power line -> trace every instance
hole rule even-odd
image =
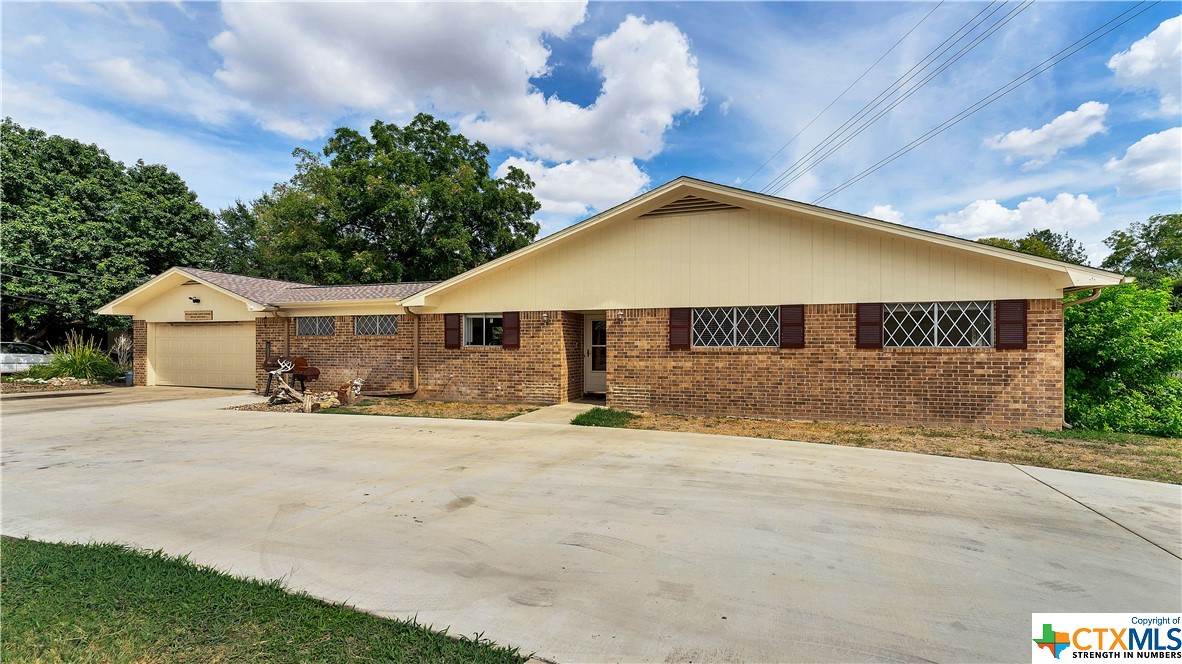
[[[935,70],[926,75],[922,80],[873,116],[850,134],[835,144],[831,143],[824,147],[824,153],[817,156],[789,179],[781,183],[773,193],[777,193],[802,177],[845,145],[864,132],[880,119],[923,87],[934,78],[950,67],[1031,6],[1035,0],[1025,0],[1000,19],[943,63]]]
[[[852,178],[844,182],[812,202],[818,204],[837,194],[906,154],[1013,91],[1063,61],[1079,52],[1160,3],[1161,0],[1157,0],[1104,31],[1104,29],[1145,3],[1141,2],[1109,20],[1092,31],[993,92],[894,152]]]
[[[44,268],[19,264],[7,261],[1,261],[0,265],[8,265],[16,267],[52,273],[72,276],[76,276],[95,279],[101,279],[110,278],[110,275],[105,276],[91,275]]]
[[[998,0],[992,0],[987,5],[950,35],[942,42],[930,51],[906,72],[898,77],[893,83],[879,93],[875,98],[868,102],[856,113],[819,143],[813,150],[828,142],[836,135],[865,114],[872,105],[876,105],[882,99],[891,95],[897,87],[914,77],[912,73],[926,68],[933,57],[938,58],[944,51],[939,50],[951,41],[953,45],[964,37],[956,37],[968,28],[970,33],[976,28],[975,21],[978,25],[989,18],[992,13],[979,21],[977,20],[995,4]],[[783,173],[763,187],[761,191],[766,191],[777,184]],[[796,166],[805,158],[812,154],[812,151],[797,161],[792,166]]]
[[[744,185],[777,157],[791,144],[858,83],[922,24],[943,4],[942,0],[889,48],[871,65],[801,129],[760,166],[741,182],[740,186]]]

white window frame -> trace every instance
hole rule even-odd
[[[463,341],[463,346],[486,347],[499,347],[503,345],[503,313],[485,313],[481,314],[465,314],[463,317],[462,329]],[[482,331],[482,341],[479,343],[473,343],[469,321],[475,321],[481,319]],[[489,340],[491,329],[496,326],[490,325],[490,321],[494,319],[500,320],[501,334],[501,338],[494,343],[490,343]]]
[[[994,346],[995,314],[993,301],[957,301],[920,303],[912,302],[884,303],[883,308],[883,348],[989,348]],[[972,322],[984,320],[988,323],[976,338],[965,335],[951,341],[948,331],[943,329],[950,320],[955,327],[962,317],[969,317]],[[888,325],[913,322],[920,316],[931,319],[931,330],[917,338],[914,331],[900,331],[888,329]],[[987,312],[982,319],[982,311]],[[985,343],[974,343],[981,340]],[[971,313],[965,313],[971,308]]]
[[[394,314],[378,314],[374,315],[358,315],[354,317],[354,336],[396,336],[398,333],[398,317]],[[365,332],[359,331],[362,326],[362,319],[371,319],[369,324],[373,326],[373,332]]]
[[[296,317],[295,332],[296,336],[335,336],[335,317],[331,316],[302,316]],[[323,333],[322,327],[327,319],[328,330],[327,334]],[[303,325],[313,325],[312,330],[309,332]]]
[[[698,348],[775,348],[780,346],[779,306],[745,306],[743,307],[702,307],[692,309],[690,330],[691,334],[691,347]],[[703,339],[699,333],[699,322],[702,317],[708,316],[717,321],[724,312],[729,316],[730,331],[723,343],[712,343],[717,340],[718,332],[711,332]],[[746,319],[746,312],[758,312],[769,317],[767,322],[762,322],[760,333],[768,336],[764,339],[758,339],[753,344],[742,338],[743,327],[739,324]]]

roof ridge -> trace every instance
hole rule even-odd
[[[231,277],[271,282],[288,286],[315,286],[298,282],[288,281],[264,277],[261,277],[216,271],[199,268],[195,268],[184,266],[177,266],[177,269],[184,271],[201,272]]]

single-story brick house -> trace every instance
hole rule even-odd
[[[529,246],[443,282],[321,287],[174,267],[98,311],[134,317],[136,384],[262,388],[264,358],[277,355],[303,356],[324,372],[318,385],[327,389],[360,375],[368,390],[435,399],[550,404],[603,392],[610,407],[641,411],[999,428],[1059,428],[1063,420],[1063,298],[1066,293],[1123,283],[1120,274],[1005,250],[962,239],[688,178],[680,178]]]

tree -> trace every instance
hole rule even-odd
[[[1182,313],[1170,310],[1170,294],[1167,289],[1139,287],[1128,284],[1105,288],[1098,300],[1065,309],[1066,413],[1070,423],[1090,429],[1110,430],[1178,437],[1182,435],[1182,340]]]
[[[1182,310],[1182,214],[1161,214],[1152,216],[1146,222],[1135,222],[1126,230],[1113,231],[1103,242],[1113,251],[1102,263],[1102,267],[1136,277],[1141,285],[1151,288],[1159,288],[1168,280],[1172,290],[1172,308],[1176,311]]]
[[[3,272],[3,333],[6,338],[38,339],[53,336],[67,327],[82,326],[101,329],[125,328],[127,320],[95,315],[91,311],[173,265],[209,266],[217,255],[221,239],[212,214],[199,203],[180,177],[163,166],[138,162],[130,168],[112,159],[100,147],[22,127],[7,117],[0,128],[3,140],[0,151],[4,172],[0,202],[0,268]]]
[[[1048,229],[1039,230],[1033,229],[1025,236],[1016,240],[996,237],[982,238],[976,240],[981,243],[1034,255],[1083,265],[1087,265],[1087,255],[1082,244],[1070,237],[1067,233],[1060,234]]]
[[[254,275],[326,284],[445,279],[530,243],[540,228],[530,217],[541,207],[530,193],[533,183],[523,171],[514,167],[501,179],[490,174],[487,146],[452,132],[448,124],[421,113],[404,128],[378,121],[371,126],[369,138],[350,128],[338,128],[318,154],[297,148],[296,175],[253,203],[254,245],[259,262]]]

